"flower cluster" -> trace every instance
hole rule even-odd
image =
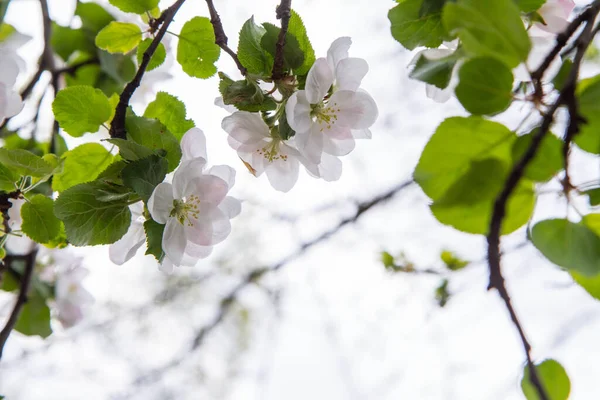
[[[15,31],[0,43],[0,124],[6,119],[12,117],[19,113],[23,107],[23,103],[21,97],[18,92],[14,90],[16,80],[20,71],[24,69],[25,63],[15,51],[31,38],[27,36]]]
[[[285,100],[285,109],[282,105],[278,113],[285,111],[286,121],[295,133],[293,137],[284,140],[279,134],[278,128],[273,124],[269,125],[260,114],[241,111],[237,111],[223,120],[222,127],[229,135],[229,144],[238,154],[254,175],[258,176],[265,172],[271,184],[276,190],[287,192],[294,186],[298,178],[300,163],[313,176],[329,181],[337,180],[341,177],[342,165],[339,157],[349,154],[355,147],[355,139],[370,138],[372,133],[368,129],[377,121],[378,109],[372,97],[359,87],[368,70],[368,63],[362,59],[349,57],[348,52],[351,42],[350,38],[343,37],[334,41],[327,53],[327,57],[317,59],[308,73],[304,89],[295,92]]]
[[[235,182],[235,170],[225,165],[218,165],[207,169],[206,140],[203,132],[197,128],[191,128],[181,139],[182,161],[174,174],[172,183],[165,182],[158,184],[148,201],[147,208],[153,220],[165,226],[162,238],[162,248],[165,254],[160,266],[161,271],[171,273],[174,266],[194,266],[199,259],[207,257],[212,251],[213,246],[223,241],[231,231],[230,219],[238,215],[241,210],[241,203],[236,199],[227,195]],[[117,264],[122,264],[131,258],[142,245],[145,239],[143,224],[143,206],[139,203],[131,207],[133,219],[126,235],[111,246],[109,252],[111,260]]]

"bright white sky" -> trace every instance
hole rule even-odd
[[[293,6],[303,18],[318,58],[325,55],[330,43],[339,36],[352,36],[351,56],[366,58],[371,68],[362,85],[376,99],[381,113],[370,141],[361,141],[353,153],[344,158],[344,174],[339,182],[316,181],[304,174],[291,193],[276,193],[265,180],[251,177],[228,146],[219,122],[227,114],[212,105],[217,93],[217,78],[203,81],[187,77],[176,63],[171,69],[176,78],[158,86],[186,102],[188,114],[208,137],[209,163],[233,165],[239,172],[234,194],[245,201],[242,215],[234,221],[234,233],[216,254],[193,269],[180,269],[169,279],[160,274],[150,258],[140,256],[120,268],[109,263],[106,247],[79,250],[92,273],[85,284],[97,299],[84,324],[69,331],[59,329],[47,341],[13,335],[0,369],[0,393],[12,400],[139,399],[346,400],[387,399],[460,400],[523,399],[518,387],[523,358],[519,339],[497,294],[487,292],[487,267],[480,263],[452,276],[450,290],[455,293],[446,308],[438,309],[432,296],[439,278],[427,276],[389,275],[380,265],[377,254],[384,249],[394,254],[403,251],[420,267],[439,267],[439,249],[448,248],[473,261],[484,258],[484,238],[462,234],[438,224],[428,212],[427,199],[416,187],[406,191],[390,203],[365,215],[360,221],[263,281],[271,294],[254,287],[242,294],[243,309],[211,336],[201,349],[152,385],[131,387],[131,380],[149,368],[161,366],[186,349],[195,329],[211,316],[220,294],[245,270],[277,262],[295,249],[299,242],[313,238],[353,211],[348,199],[368,199],[410,176],[421,150],[438,123],[448,116],[465,113],[455,100],[441,105],[426,99],[424,86],[407,78],[406,65],[412,56],[391,38],[387,16],[393,1],[293,0]],[[581,289],[571,284],[568,275],[542,261],[533,249],[528,248],[505,257],[505,272],[515,305],[533,345],[535,359],[556,358],[564,365],[572,380],[572,400],[599,398],[595,362],[600,356],[597,340],[600,306]],[[217,1],[216,5],[233,49],[237,46],[237,30],[252,14],[258,22],[274,21],[275,1]],[[32,67],[40,50],[41,20],[35,0],[14,0],[6,20],[37,39],[22,49]],[[151,305],[136,313],[129,311],[149,303],[166,283],[211,272],[218,275],[163,307]],[[207,14],[204,1],[187,0],[171,30],[177,32],[190,17]],[[54,0],[49,3],[54,16],[65,25],[76,1]],[[548,195],[536,218],[564,213],[564,204]],[[234,63],[224,55],[219,63],[220,70],[237,77]],[[507,239],[513,246],[524,240],[524,229]],[[516,127],[519,109],[502,119]],[[302,215],[294,223],[280,220],[277,215]],[[335,204],[323,212],[312,212],[319,206]],[[22,359],[23,348],[33,353]],[[583,180],[585,168],[581,165],[579,177]]]

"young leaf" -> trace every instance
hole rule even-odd
[[[466,51],[475,56],[484,56],[496,58],[506,64],[510,69],[527,60],[531,44],[517,6],[512,0],[459,0],[455,2],[448,2],[444,8],[443,17],[443,23],[448,32],[457,33]]]
[[[157,223],[153,220],[149,219],[144,222],[144,228],[146,235],[147,249],[145,254],[154,256],[158,262],[162,262],[165,255],[162,248],[162,236],[166,225]]]
[[[214,63],[219,59],[220,53],[220,48],[215,43],[215,37],[212,25],[209,19],[204,17],[195,17],[185,23],[180,33],[177,51],[177,60],[188,75],[204,79],[211,77],[216,73],[217,69]]]
[[[430,13],[422,15],[421,11],[424,4],[424,0],[404,0],[389,11],[388,18],[391,23],[391,30],[392,36],[406,48],[411,50],[419,46],[433,47],[437,47],[442,44],[443,40],[447,38],[446,32],[441,22],[441,10],[432,9]]]
[[[82,24],[82,28],[87,29],[95,34],[115,19],[101,6],[92,2],[83,3],[78,1],[76,6],[75,15],[80,17]]]
[[[532,229],[531,234],[531,240],[535,247],[549,260],[555,264],[569,270],[575,271],[589,277],[600,273],[600,237],[584,224],[577,224],[564,219],[550,219],[538,222]]]
[[[96,46],[111,53],[127,53],[135,48],[139,44],[142,39],[142,34],[141,29],[138,25],[131,23],[126,23],[113,21],[101,30],[97,35],[95,41]]]
[[[569,273],[577,284],[578,284],[591,295],[594,299],[600,300],[600,274],[590,277],[588,277],[574,271],[570,271]]]
[[[131,215],[128,205],[128,193],[112,185],[97,181],[74,186],[62,192],[55,203],[55,215],[64,222],[67,236],[70,243],[76,246],[84,246],[114,243],[126,233],[131,221]]]
[[[19,175],[14,172],[1,163],[0,164],[0,191],[4,191],[9,192],[15,190],[15,184],[19,179]]]
[[[160,0],[109,0],[110,4],[111,4],[119,8],[121,11],[138,14],[142,14],[147,11],[151,11],[158,6]]]
[[[273,57],[261,47],[261,39],[266,32],[262,26],[255,24],[253,16],[243,24],[239,34],[238,51],[238,57],[242,65],[246,68],[249,73],[265,76],[270,75],[272,69]]]
[[[288,32],[286,35],[286,42],[283,53],[284,64],[284,68],[295,70],[300,68],[304,65],[305,56],[296,37]],[[261,47],[267,51],[274,58],[276,51],[276,43],[278,40],[280,28],[270,23],[264,23],[263,26],[267,32],[261,37]]]
[[[523,176],[537,182],[545,182],[549,180],[560,171],[563,167],[562,148],[563,142],[558,138],[552,134],[546,134],[534,158],[528,165]],[[513,146],[512,151],[512,157],[514,163],[518,162],[529,147],[535,130],[530,133],[518,137]]]
[[[148,105],[144,113],[144,117],[156,119],[166,126],[169,131],[179,140],[180,140],[187,131],[195,126],[194,122],[191,120],[186,118],[186,109],[185,104],[176,97],[166,92],[158,92],[156,99],[149,104]]]
[[[81,136],[87,132],[95,132],[99,130],[100,125],[107,121],[111,114],[110,104],[107,97],[99,89],[95,89],[89,86],[72,86],[59,91],[52,105],[52,107],[55,117],[62,129],[72,136],[77,137]]]
[[[254,81],[248,79],[237,81],[231,80],[228,76],[223,73],[219,73],[221,80],[219,84],[219,90],[223,98],[224,104],[233,105],[238,109],[242,111],[254,112],[275,110],[277,105],[270,96],[265,96],[259,85]]]
[[[154,53],[151,58],[146,71],[150,71],[158,67],[163,64],[166,58],[166,50],[163,44],[159,43]],[[148,48],[151,44],[153,40],[151,38],[147,38],[142,41],[139,45],[137,49],[137,58],[138,64],[141,64],[143,60],[143,54]]]
[[[455,90],[455,94],[466,110],[473,114],[478,115],[486,114],[491,115],[504,111],[511,104],[512,98],[512,92],[513,76],[511,70],[503,63],[494,58],[486,57],[479,57],[467,61],[461,67],[459,73],[459,83]]]
[[[293,10],[291,10],[291,15],[288,28],[288,33],[292,35],[297,39],[300,49],[305,57],[302,64],[300,67],[296,68],[294,72],[298,75],[306,75],[316,60],[314,50],[309,39],[303,22],[300,16]]]
[[[17,331],[28,336],[38,335],[44,338],[48,337],[52,332],[50,324],[50,310],[46,303],[45,299],[36,293],[36,294],[29,296],[27,301],[23,307],[14,328]]]
[[[155,188],[158,184],[164,181],[168,167],[168,163],[166,159],[157,155],[153,155],[146,158],[135,161],[127,165],[122,171],[122,175],[123,183],[130,188],[141,197],[144,202],[147,202]]]
[[[21,149],[14,149],[0,148],[0,164],[3,164],[7,168],[11,169],[13,173],[19,174],[25,176],[42,177],[52,173],[54,168],[47,162],[29,151]]]
[[[116,139],[108,139],[107,141],[115,145],[120,149],[119,154],[123,159],[133,161],[148,157],[156,153],[156,151],[148,148],[133,141],[129,140],[114,138]]]
[[[550,400],[568,400],[570,392],[570,380],[565,370],[560,363],[552,359],[548,359],[536,365],[536,370],[544,388],[548,394]],[[524,368],[523,377],[521,381],[521,388],[527,400],[539,400],[537,389],[531,384],[529,369],[526,364]]]
[[[114,156],[100,144],[96,143],[86,143],[74,148],[63,155],[64,163],[62,171],[54,176],[52,184],[52,188],[56,191],[60,192],[78,184],[92,181],[109,165],[113,162]]]
[[[60,232],[60,222],[53,213],[53,209],[54,203],[51,198],[38,194],[29,199],[29,201],[24,203],[21,209],[22,227],[23,232],[33,240],[39,243],[47,243],[56,238]]]
[[[441,251],[440,257],[443,262],[448,269],[452,271],[456,271],[465,268],[470,262],[462,259],[458,257],[452,252],[448,250]]]
[[[143,117],[131,116],[126,117],[126,128],[128,138],[141,145],[156,151],[161,149],[166,151],[166,159],[168,160],[169,172],[173,171],[177,166],[181,158],[181,149],[178,140],[166,128],[163,124],[156,120],[148,119]]]

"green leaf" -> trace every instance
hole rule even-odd
[[[87,143],[74,148],[67,152],[62,156],[64,163],[62,171],[54,176],[52,186],[55,191],[61,192],[75,185],[95,180],[100,173],[113,162],[114,156],[100,144],[96,143]]]
[[[261,39],[266,32],[262,26],[255,24],[253,16],[243,24],[239,34],[238,51],[237,50],[238,57],[242,65],[246,68],[249,73],[265,76],[270,75],[272,69],[273,57],[261,47]]]
[[[38,294],[28,296],[28,300],[23,307],[14,328],[17,331],[28,336],[38,335],[44,338],[48,337],[52,332],[50,324],[50,310],[46,303],[46,300]]]
[[[596,206],[600,204],[600,188],[595,188],[593,189],[587,190],[583,193],[587,195],[588,195],[589,199],[588,201],[590,206]]]
[[[150,71],[158,67],[163,64],[166,58],[166,50],[163,44],[159,42],[158,46],[153,54],[147,67],[147,71]],[[152,43],[153,39],[147,38],[142,41],[139,45],[137,49],[137,57],[138,65],[142,63],[144,53]]]
[[[535,247],[549,260],[555,264],[568,270],[572,270],[580,273],[586,276],[593,276],[600,273],[600,239],[594,231],[589,228],[585,222],[588,217],[593,218],[589,215],[583,219],[584,224],[577,224],[564,219],[551,219],[538,222],[532,229],[531,234],[531,240]],[[594,218],[600,216],[596,213]]]
[[[456,52],[445,57],[437,59],[429,59],[424,54],[420,54],[413,68],[409,74],[410,78],[422,81],[442,89],[447,87],[450,81],[452,73],[458,59]]]
[[[95,132],[99,130],[100,125],[107,121],[111,114],[110,104],[107,97],[99,89],[95,89],[89,86],[72,86],[59,91],[52,105],[52,107],[55,117],[62,129],[66,131],[69,135],[76,137],[82,136],[85,132]]]
[[[151,11],[158,6],[160,0],[109,0],[110,4],[111,4],[119,8],[121,11],[138,14],[142,14],[147,11]]]
[[[444,263],[447,268],[452,271],[456,271],[465,268],[470,262],[462,259],[458,257],[452,252],[448,250],[443,250],[440,256],[441,259]]]
[[[598,132],[600,128],[600,74],[591,78],[579,82],[577,90],[577,96],[579,111],[587,122],[580,124],[581,130],[575,137],[574,141],[581,149],[594,154],[600,154],[600,136]]]
[[[4,164],[4,167],[9,168],[15,173],[25,176],[42,177],[46,175],[51,174],[54,168],[40,157],[27,150],[19,149],[12,149],[0,148],[0,164]]]
[[[116,139],[108,139],[107,141],[119,147],[119,154],[123,159],[133,161],[148,157],[156,153],[156,151],[148,148],[133,141],[129,140],[114,138]]]
[[[214,63],[219,59],[220,53],[220,48],[215,43],[215,37],[212,25],[209,19],[204,17],[195,17],[185,23],[179,36],[179,40],[177,50],[177,60],[183,68],[184,72],[193,77],[205,79],[211,77],[218,71]]]
[[[90,30],[94,34],[101,30],[104,27],[114,20],[113,16],[109,13],[101,6],[92,2],[83,3],[78,1],[76,6],[75,15],[79,16],[82,22],[82,28]]]
[[[128,164],[122,171],[123,184],[133,189],[145,202],[147,202],[155,188],[158,184],[164,181],[168,167],[168,163],[166,159],[157,155],[153,155],[146,158]]]
[[[162,248],[162,238],[165,227],[165,224],[160,224],[151,219],[144,221],[144,230],[145,230],[147,246],[146,255],[153,255],[158,262],[162,262],[165,255]]]
[[[15,184],[19,179],[19,175],[17,174],[1,163],[0,164],[0,191],[4,191],[9,192],[15,190]]]
[[[103,171],[102,171],[98,177],[98,180],[100,180],[118,185],[122,185],[121,172],[123,168],[127,165],[124,160],[120,160],[115,162],[110,165]]]
[[[530,13],[535,11],[539,9],[546,1],[547,0],[513,0],[517,5],[522,12],[526,13]]]
[[[552,359],[548,359],[536,365],[536,371],[548,396],[548,400],[567,400],[569,397],[571,386],[569,378],[565,370],[560,363]],[[527,400],[539,400],[538,392],[531,382],[529,370],[527,364],[524,368],[523,378],[521,382],[521,388]]]
[[[142,33],[141,29],[138,25],[131,23],[126,23],[113,21],[101,30],[96,37],[95,42],[96,46],[111,53],[127,53],[135,48],[139,44],[142,39]]]
[[[70,243],[76,246],[84,246],[114,243],[122,237],[127,231],[131,221],[131,215],[128,205],[128,192],[124,192],[120,187],[101,182],[95,181],[74,186],[62,192],[55,203],[55,215],[64,222],[67,236]]]
[[[576,283],[578,284],[591,295],[594,299],[600,300],[600,274],[590,277],[588,277],[574,271],[570,271],[570,274]]]
[[[288,34],[292,35],[298,40],[299,47],[304,56],[303,62],[301,66],[295,69],[295,74],[300,75],[306,75],[314,63],[316,59],[313,47],[309,39],[303,22],[300,16],[292,9],[288,27]]]
[[[503,63],[494,58],[484,57],[479,57],[466,61],[461,67],[459,73],[459,83],[455,90],[455,94],[466,110],[473,114],[480,115],[485,114],[492,115],[500,112],[506,110],[511,103],[512,99],[512,92],[513,76],[511,70]]]
[[[458,179],[468,172],[472,161],[493,158],[505,162],[507,166],[512,164],[511,152],[516,135],[503,125],[499,123],[486,120],[480,117],[454,117],[447,119],[441,123],[425,147],[414,173],[414,178],[428,196],[434,200],[438,200]]]
[[[144,117],[149,118],[158,119],[170,131],[179,141],[187,131],[195,126],[194,122],[191,120],[186,118],[186,109],[185,104],[176,97],[166,92],[158,92],[156,99],[149,104],[148,105],[144,113]]]
[[[523,176],[537,182],[545,182],[549,180],[560,171],[563,167],[562,148],[563,142],[553,134],[549,133],[544,138],[534,158],[528,165]],[[513,146],[512,151],[512,156],[515,164],[519,161],[529,147],[533,136],[537,129],[528,134],[518,137]]]
[[[283,54],[284,65],[284,69],[290,69],[294,70],[303,68],[305,57],[298,40],[293,34],[288,33],[286,36]],[[276,44],[279,36],[280,28],[270,23],[264,23],[263,26],[267,32],[261,37],[261,47],[269,53],[274,59],[276,51]]]
[[[133,79],[137,69],[134,62],[131,57],[121,54],[112,54],[105,51],[98,51],[98,56],[101,68],[106,74],[120,85],[124,85]],[[120,93],[121,88],[119,88]]]
[[[563,62],[559,71],[556,75],[553,80],[553,84],[555,88],[559,89],[563,88],[570,73],[573,63],[571,59],[567,59],[563,61]]]
[[[496,58],[506,64],[508,68],[513,68],[527,59],[531,45],[517,6],[512,0],[459,0],[455,2],[448,2],[444,8],[443,15],[443,21],[446,28],[449,32],[458,34],[464,48],[469,53],[475,56],[484,56]]]
[[[133,116],[126,116],[126,128],[128,138],[141,145],[155,151],[162,150],[166,151],[166,156],[169,167],[168,172],[173,171],[177,166],[181,158],[181,151],[179,143],[176,137],[168,131],[164,125],[158,121],[141,117]]]
[[[424,0],[404,0],[389,11],[388,18],[391,23],[391,30],[392,36],[406,48],[412,50],[418,46],[437,47],[442,44],[443,40],[448,38],[442,22],[440,10],[431,9],[432,12],[422,16],[421,11],[424,6]]]
[[[275,110],[278,106],[271,97],[264,95],[263,91],[260,87],[257,82],[250,79],[246,79],[238,81],[233,81],[225,74],[220,72],[219,76],[221,79],[219,85],[219,90],[223,98],[224,104],[233,105],[239,110],[253,112]]]
[[[39,194],[34,196],[24,203],[21,209],[22,227],[22,231],[33,240],[39,243],[47,243],[56,238],[60,232],[60,222],[53,213],[53,209],[54,203],[51,198]]]
[[[69,60],[70,56],[75,53],[79,52],[91,55],[95,54],[96,49],[92,35],[88,35],[85,30],[81,28],[77,29],[73,29],[68,27],[64,27],[54,23],[52,25],[52,33],[51,42],[53,50],[65,61]]]
[[[283,140],[287,140],[295,135],[295,132],[291,127],[288,122],[286,112],[284,107],[280,117],[279,116],[278,123],[278,129],[279,137]]]

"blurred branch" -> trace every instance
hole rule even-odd
[[[501,192],[495,200],[489,231],[487,238],[488,244],[489,284],[488,289],[495,288],[506,305],[513,323],[517,329],[522,342],[530,373],[530,379],[541,400],[549,400],[531,357],[531,346],[527,339],[521,324],[512,305],[501,270],[500,239],[502,224],[506,211],[506,204],[519,183],[527,166],[536,155],[543,139],[548,132],[553,121],[555,113],[562,104],[568,106],[570,121],[567,130],[566,139],[573,136],[579,129],[580,116],[570,114],[577,109],[575,90],[580,67],[585,53],[593,38],[592,30],[595,19],[600,11],[600,0],[596,0],[585,12],[586,18],[582,20],[578,18],[572,22],[566,30],[567,33],[573,31],[585,20],[587,25],[578,39],[577,52],[571,70],[564,86],[561,90],[558,97],[546,113],[539,129],[534,135],[530,145],[524,155],[513,167],[507,179]],[[558,52],[554,50],[563,42],[559,42],[555,48],[548,56],[542,65],[547,67]],[[541,83],[544,68],[533,73]]]
[[[272,77],[273,81],[280,80],[284,75],[283,71],[284,57],[284,48],[286,41],[286,36],[291,15],[291,0],[282,0],[276,11],[276,15],[277,19],[281,19],[281,28],[276,45],[274,61],[272,71]]]
[[[139,86],[153,55],[164,36],[175,15],[185,0],[178,0],[164,11],[156,21],[163,23],[152,41],[152,42],[143,54],[142,60],[134,77],[125,87],[120,96],[119,102],[116,108],[114,117],[111,123],[109,134],[113,138],[126,138],[125,123],[126,114],[129,102],[135,91]]]
[[[246,68],[242,65],[238,58],[237,54],[228,46],[228,38],[225,33],[223,26],[218,13],[214,5],[212,0],[206,0],[209,11],[211,18],[210,22],[213,26],[215,37],[215,43],[228,54],[229,54],[236,64],[241,74],[245,76],[247,72]]]

